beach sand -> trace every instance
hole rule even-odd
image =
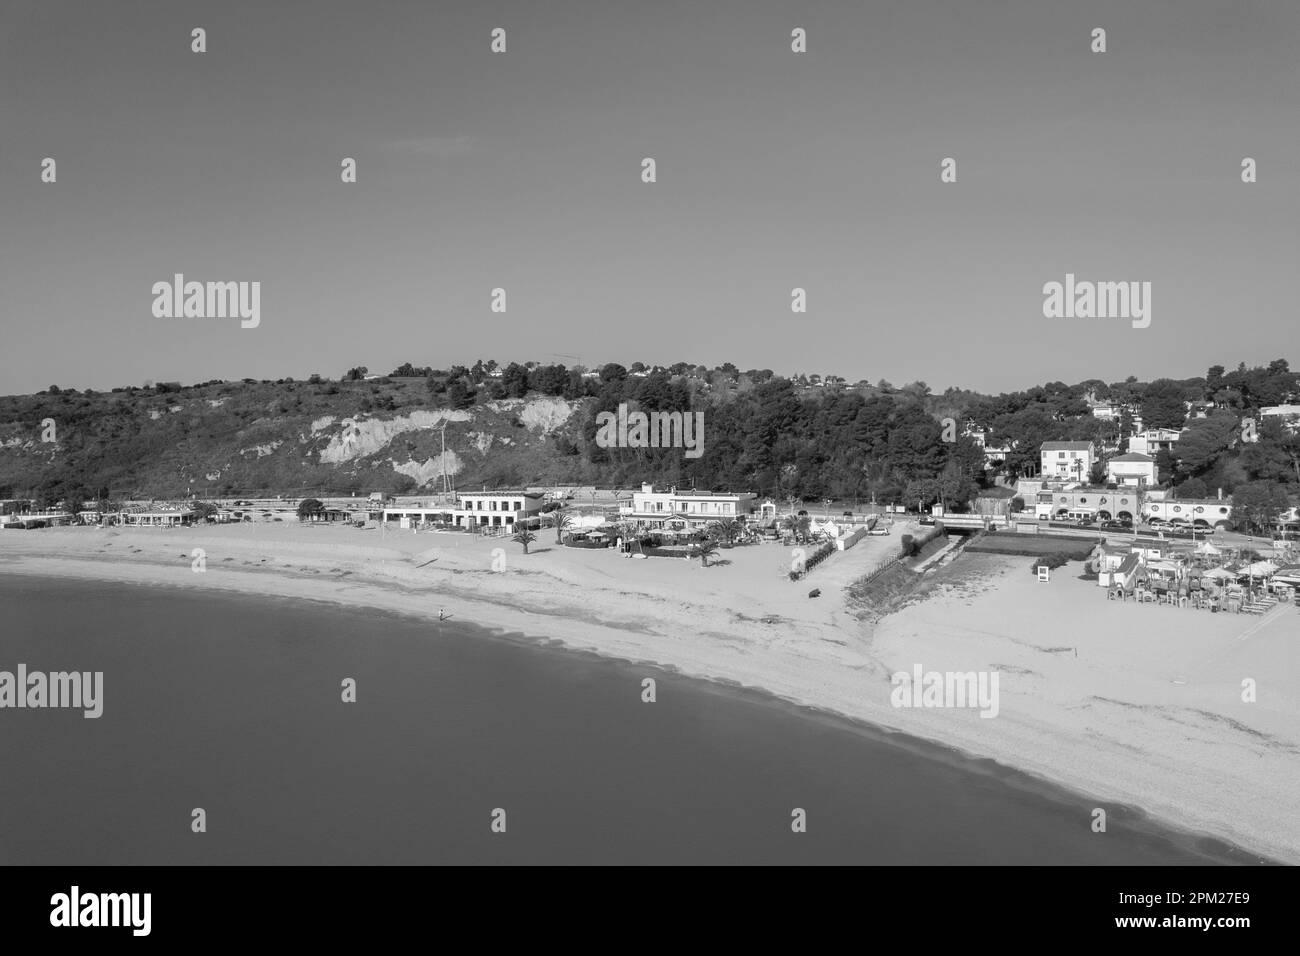
[[[854,615],[843,589],[897,550],[903,525],[827,559],[799,583],[788,580],[791,550],[775,543],[721,550],[710,560],[628,559],[610,550],[565,549],[544,529],[526,557],[510,539],[273,522],[180,529],[64,528],[0,532],[0,572],[99,578],[150,585],[204,587],[373,607],[427,617],[435,637],[440,609],[455,620],[763,690],[792,701],[920,736],[1041,776],[1097,799],[1097,807],[1137,806],[1172,825],[1223,838],[1271,859],[1300,863],[1300,610],[1288,605],[1261,617],[1107,601],[1104,590],[1080,579],[1077,561],[1040,584],[1028,570],[1029,558],[963,554],[927,573],[924,595],[872,625]],[[919,665],[926,671],[999,671],[1000,701],[998,717],[983,719],[975,709],[898,709],[891,704],[890,674]],[[1241,702],[1244,679],[1256,681],[1258,703]],[[206,571],[192,570],[194,548],[203,548]]]

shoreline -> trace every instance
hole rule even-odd
[[[527,558],[511,552],[511,564],[538,563],[503,576],[484,569],[483,560],[507,541],[388,535],[382,546],[378,534],[335,535],[324,550],[304,528],[267,528],[274,534],[152,531],[120,532],[89,529],[0,535],[0,571],[52,578],[69,576],[158,587],[195,587],[370,608],[436,623],[439,606],[453,611],[452,625],[484,628],[498,638],[531,646],[576,650],[630,665],[650,666],[725,689],[753,693],[820,718],[837,720],[903,747],[914,741],[966,764],[991,763],[1035,783],[1077,794],[1176,833],[1190,844],[1208,837],[1239,851],[1247,862],[1292,862],[1300,858],[1292,827],[1255,829],[1207,818],[1204,808],[1172,804],[1160,774],[1126,779],[1113,771],[1133,759],[1101,760],[1101,775],[1084,765],[1015,748],[1029,739],[1051,753],[1065,729],[1030,720],[1007,739],[985,735],[989,723],[970,713],[917,712],[888,706],[888,656],[893,656],[900,626],[931,603],[930,596],[914,601],[869,629],[844,608],[843,587],[829,602],[804,599],[802,589],[850,583],[881,554],[843,552],[825,564],[837,572],[812,576],[780,601],[776,596],[752,614],[714,606],[711,573],[729,571],[662,559],[657,569],[669,588],[616,579],[639,573],[650,561],[624,561],[608,553],[543,546]],[[209,552],[207,573],[193,573],[187,551],[197,544]],[[775,628],[757,619],[775,611],[782,637],[764,642],[760,637]],[[591,578],[602,569],[618,589],[612,597]],[[547,553],[579,567],[540,569]],[[786,553],[785,549],[756,546],[746,558]],[[593,588],[568,594],[559,585]],[[760,581],[759,592],[778,588]],[[85,545],[99,545],[97,558]],[[473,607],[473,620],[459,605]]]

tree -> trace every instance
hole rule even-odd
[[[608,384],[612,382],[622,382],[626,380],[628,376],[628,372],[625,367],[617,363],[608,363],[600,369],[599,379],[602,384]]]
[[[368,372],[368,368],[364,366],[360,366],[349,369],[345,374],[344,378],[348,381],[358,381],[364,379]]]
[[[470,407],[475,403],[476,392],[468,389],[463,380],[458,378],[453,380],[448,387],[447,394],[449,406],[455,410],[462,410]]]
[[[1239,437],[1239,418],[1232,413],[1217,413],[1204,419],[1195,419],[1181,435],[1176,447],[1176,469],[1180,475],[1189,477],[1203,474],[1211,470],[1228,453],[1231,446]]]
[[[536,535],[527,529],[521,529],[513,535],[512,540],[522,546],[524,555],[528,554],[529,545],[537,539]]]
[[[1141,415],[1144,428],[1149,429],[1165,428],[1172,429],[1181,429],[1185,423],[1187,413],[1185,404],[1186,398],[1184,387],[1169,379],[1160,379],[1151,383],[1145,391],[1141,405]]]
[[[536,367],[529,376],[529,387],[533,390],[548,396],[558,396],[563,395],[569,381],[569,374],[567,368],[560,363]]]
[[[566,511],[557,509],[554,513],[554,525],[556,532],[556,544],[562,544],[562,537],[564,532],[574,525],[574,516]]]
[[[717,543],[711,539],[706,539],[694,546],[694,554],[700,558],[702,567],[708,567],[708,558],[718,551]]]
[[[728,544],[732,544],[740,534],[740,524],[735,518],[727,517],[711,523],[708,530],[711,536]]]
[[[1282,485],[1270,481],[1257,481],[1240,485],[1233,492],[1233,518],[1239,525],[1249,529],[1267,532],[1271,530],[1281,514],[1289,509],[1290,503]]]
[[[312,516],[320,513],[325,510],[325,506],[319,499],[313,498],[306,498],[300,502],[297,509],[297,513],[300,521],[306,520]]]
[[[515,362],[511,362],[503,371],[501,383],[507,397],[514,398],[522,398],[527,395],[529,387],[529,373],[526,367]]]
[[[219,510],[216,505],[205,501],[194,501],[191,506],[195,512],[198,520],[203,521],[209,520],[218,513]]]
[[[781,520],[781,525],[784,530],[788,532],[797,540],[801,540],[800,525],[800,519],[798,515],[791,514],[784,516]]]

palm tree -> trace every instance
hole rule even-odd
[[[729,545],[734,543],[741,531],[740,523],[733,517],[726,517],[713,522],[709,527],[709,531],[712,536],[721,540]]]
[[[800,518],[794,514],[790,514],[781,519],[781,526],[792,535],[797,537],[799,534],[800,522]]]
[[[562,544],[562,535],[565,530],[573,525],[574,521],[574,516],[564,511],[558,510],[555,513],[554,524],[556,531],[556,544]]]
[[[522,545],[524,555],[528,554],[529,545],[537,539],[537,536],[527,529],[522,529],[514,534],[512,540]]]
[[[706,539],[695,546],[695,554],[701,558],[701,567],[708,567],[708,557],[718,551],[717,543],[711,539]]]

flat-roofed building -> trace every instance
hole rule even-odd
[[[1152,456],[1163,450],[1171,450],[1180,438],[1181,432],[1175,429],[1158,428],[1141,431],[1136,433],[1129,438],[1127,452]]]
[[[1077,480],[1087,480],[1096,456],[1093,443],[1084,441],[1049,441],[1043,443],[1040,448],[1041,477],[1073,478]]]
[[[121,522],[124,526],[135,527],[176,527],[192,525],[197,519],[197,513],[194,509],[186,508],[122,512],[121,517]]]
[[[1180,519],[1194,525],[1214,527],[1219,526],[1227,526],[1231,517],[1232,505],[1230,499],[1181,499],[1149,500],[1143,506],[1143,516],[1147,521],[1153,518],[1165,521]]]
[[[402,528],[425,524],[440,524],[463,528],[480,527],[505,529],[534,516],[539,516],[544,502],[542,493],[521,490],[472,493],[460,493],[455,507],[442,506],[390,505],[382,510],[382,520],[386,523],[393,523]]]
[[[1106,464],[1108,480],[1117,484],[1144,487],[1156,484],[1157,467],[1155,459],[1150,456],[1131,452],[1109,459]]]
[[[1300,405],[1294,404],[1281,405],[1264,407],[1260,409],[1260,417],[1277,417],[1291,432],[1300,429]]]
[[[1102,487],[1075,487],[1067,490],[1063,489],[1044,488],[1037,493],[1034,505],[1036,517],[1040,519],[1077,519],[1085,517],[1101,520],[1128,519],[1136,522],[1140,514],[1141,494],[1137,488],[1123,488],[1112,490]]]
[[[719,492],[679,491],[675,488],[658,492],[651,483],[643,484],[641,491],[633,493],[631,505],[619,509],[622,516],[654,528],[699,528],[725,518],[747,520],[757,509],[757,495],[752,492]]]

